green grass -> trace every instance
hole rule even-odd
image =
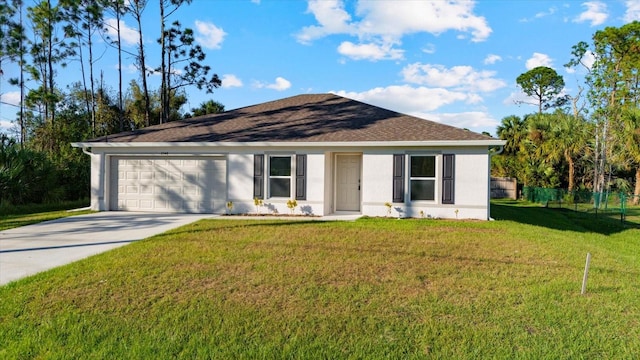
[[[14,206],[0,205],[0,231],[41,222],[65,217],[74,215],[85,214],[92,211],[85,210],[70,212],[67,210],[82,208],[88,205],[85,199],[80,201],[73,201],[54,204],[46,204],[30,205]]]
[[[504,200],[493,200],[491,210],[492,216],[497,219],[504,219],[513,220],[518,222],[561,230],[569,230],[579,232],[593,232],[606,235],[632,228],[640,228],[640,207],[631,207],[627,210],[627,214],[623,223],[619,212],[615,212],[611,211],[598,213],[582,211],[576,211],[571,208],[562,208],[544,207],[539,204],[524,201]]]
[[[574,213],[518,204],[495,202],[492,222],[470,221],[367,219],[351,222],[205,220],[94,257],[0,287],[0,358],[207,358],[230,359],[283,358],[379,358],[389,359],[442,358],[556,359],[561,358],[635,358],[640,351],[640,260],[640,232],[633,224],[576,218]],[[579,295],[586,253],[593,253],[587,295]]]

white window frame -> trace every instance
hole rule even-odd
[[[295,158],[294,154],[268,154],[267,157],[268,160],[267,165],[267,173],[266,171],[267,179],[267,190],[268,198],[283,199],[288,199],[293,198],[294,193],[295,173]],[[285,158],[288,157],[290,162],[290,173],[288,176],[280,175],[271,175],[271,166],[272,158]],[[271,179],[289,179],[289,195],[285,197],[286,196],[273,196],[271,186]]]
[[[427,153],[412,153],[408,154],[407,179],[407,183],[408,197],[410,202],[419,202],[436,203],[438,202],[439,192],[440,189],[438,183],[439,175],[439,166],[440,158],[439,154]],[[412,176],[412,161],[413,157],[434,157],[434,176],[425,177],[423,176]],[[412,181],[419,181],[432,180],[434,184],[433,195],[433,200],[421,199],[412,199]]]

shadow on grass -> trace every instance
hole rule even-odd
[[[253,227],[277,226],[318,225],[340,222],[339,220],[324,221],[314,220],[296,220],[276,219],[272,220],[252,219],[223,220],[215,219],[203,219],[190,224],[183,226],[149,237],[149,239],[159,239],[167,237],[173,239],[173,236],[177,235],[192,234],[204,231],[223,231],[231,229]]]
[[[596,216],[595,214],[579,212],[564,208],[546,208],[539,205],[526,202],[510,200],[493,200],[491,203],[491,217],[497,220],[507,220],[520,223],[544,227],[552,229],[581,232],[589,232],[609,235],[623,231],[632,228],[640,228],[639,224],[627,221],[623,222],[620,220],[619,215],[611,215],[609,214]]]

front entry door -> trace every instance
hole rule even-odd
[[[361,170],[361,155],[336,155],[336,211],[360,211],[360,205],[361,199],[360,194],[361,182],[360,178]]]

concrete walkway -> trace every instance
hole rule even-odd
[[[201,219],[215,217],[210,214],[177,214],[118,212],[101,212],[92,214],[74,216],[3,231],[0,231],[0,285],[100,253],[140,240]]]

